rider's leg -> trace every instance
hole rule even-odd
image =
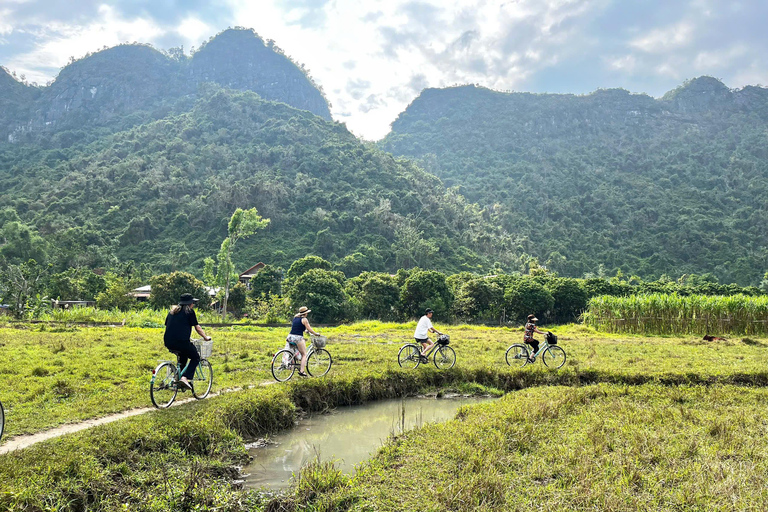
[[[426,341],[426,343],[422,342],[422,350],[421,355],[425,357],[426,357],[426,355],[429,351],[434,345],[434,341],[433,343],[432,340],[428,338]]]
[[[300,370],[299,369],[300,374],[306,374],[307,354],[307,350],[305,341],[297,341],[296,345],[298,350],[301,355]]]
[[[186,385],[191,388],[191,382],[194,377],[195,371],[200,361],[200,357],[194,345],[189,340],[185,343],[181,344],[177,350],[180,352],[180,365],[182,370],[186,365],[186,369],[181,377],[181,381]],[[189,364],[187,365],[187,360],[189,360]]]
[[[534,361],[535,355],[539,349],[539,343],[536,339],[532,339],[526,342],[533,347],[533,351],[530,355],[529,358]]]

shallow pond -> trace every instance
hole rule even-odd
[[[287,488],[291,483],[292,474],[299,472],[301,467],[318,456],[323,461],[336,459],[337,465],[344,473],[353,474],[355,465],[369,458],[391,435],[430,423],[441,422],[454,418],[460,406],[491,400],[491,398],[473,397],[458,397],[454,398],[413,398],[379,401],[357,406],[339,408],[328,414],[316,415],[303,420],[294,428],[270,438],[274,444],[249,449],[254,460],[242,470],[245,480],[244,485],[253,488],[265,487],[274,489]]]

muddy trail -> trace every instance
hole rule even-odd
[[[76,423],[65,424],[55,428],[32,434],[21,435],[5,439],[0,442],[0,455],[31,446],[37,443],[98,426],[107,424],[127,418],[159,410],[154,407],[145,407],[126,410],[98,418],[91,419]],[[236,392],[255,387],[257,385],[252,385],[245,388],[233,388],[210,393],[209,398],[227,393]],[[187,403],[196,401],[195,397],[177,399],[171,407],[182,406]],[[276,383],[276,381],[264,381],[258,386],[268,386]]]

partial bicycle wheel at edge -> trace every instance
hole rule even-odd
[[[310,376],[317,377],[322,377],[328,373],[332,364],[332,357],[328,351],[324,349],[317,349],[312,351],[312,353],[308,355],[306,368]]]
[[[273,376],[277,381],[282,382],[289,380],[295,374],[296,367],[293,363],[294,352],[284,349],[276,353],[272,360],[271,369]],[[285,359],[290,362],[284,364],[283,360],[284,355]]]
[[[398,354],[398,360],[399,366],[403,368],[414,369],[418,367],[420,363],[420,350],[415,344],[407,344],[401,348]]]
[[[456,357],[455,352],[450,346],[445,345],[437,348],[434,354],[433,359],[435,366],[439,369],[449,369],[453,367],[456,361]]]
[[[153,405],[158,408],[166,408],[170,406],[176,398],[178,391],[176,380],[177,375],[175,365],[170,362],[164,362],[157,367],[154,371],[150,387],[150,395]]]
[[[566,354],[564,350],[560,347],[555,345],[549,347],[544,351],[542,359],[545,365],[550,368],[557,369],[561,368],[565,364],[566,360]]]
[[[0,404],[0,439],[2,439],[2,437],[4,430],[5,419],[4,414],[4,410],[1,402]]]
[[[203,358],[196,369],[193,384],[193,396],[197,399],[202,399],[206,398],[212,389],[213,379],[213,372],[212,367],[209,361]]]
[[[529,353],[527,347],[521,344],[513,344],[506,350],[505,358],[508,365],[512,367],[521,368],[525,366],[529,361]]]

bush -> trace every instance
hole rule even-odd
[[[149,300],[152,307],[159,310],[166,309],[172,305],[177,303],[181,294],[186,293],[191,293],[194,297],[199,299],[199,307],[204,308],[210,307],[211,303],[210,297],[203,283],[197,279],[191,274],[183,272],[172,272],[174,273],[154,276],[150,279],[151,289]]]

